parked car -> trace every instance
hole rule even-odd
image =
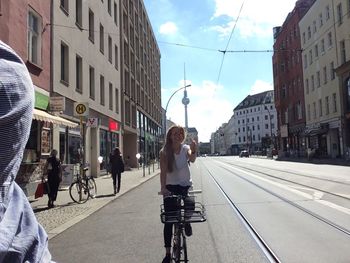
[[[242,157],[249,157],[249,152],[246,150],[242,150],[239,155],[240,159]]]

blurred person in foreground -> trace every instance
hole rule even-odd
[[[192,186],[192,180],[189,165],[189,161],[193,163],[196,159],[196,152],[197,144],[193,139],[190,146],[183,143],[186,137],[185,130],[182,126],[171,126],[167,132],[165,145],[163,147],[160,152],[160,178],[161,190],[160,192],[163,196],[164,207],[166,212],[172,211],[176,210],[176,200],[173,198],[168,198],[166,197],[173,194],[176,195],[182,195],[187,196],[189,188]],[[164,223],[164,245],[166,254],[162,262],[167,263],[171,263],[171,243],[173,228],[173,223]],[[188,222],[185,226],[185,233],[188,237],[192,235],[192,230],[191,226]],[[194,206],[194,201],[187,197],[185,199],[185,206],[190,207]]]
[[[28,139],[31,127],[34,102],[34,90],[30,75],[25,65],[18,55],[7,45],[0,41],[0,154],[0,262],[6,262],[16,263],[20,262],[41,263],[52,262],[50,253],[48,249],[48,237],[44,229],[38,222],[23,190],[14,182],[21,163],[24,149]]]

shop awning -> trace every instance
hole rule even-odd
[[[73,128],[78,126],[78,124],[70,121],[61,117],[50,114],[42,110],[36,109],[34,109],[33,114],[33,119],[37,119],[36,120],[49,122],[55,124],[66,126]]]

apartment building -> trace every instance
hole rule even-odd
[[[305,115],[304,92],[303,70],[302,63],[300,33],[298,23],[315,1],[313,0],[300,0],[296,2],[294,9],[287,16],[282,26],[274,28],[274,36],[273,72],[274,86],[275,104],[277,112],[278,134],[277,138],[279,146],[279,156],[290,155],[302,156],[306,153],[305,130]]]
[[[336,32],[338,25],[337,7],[334,1],[327,0],[316,1],[300,21],[299,26],[301,34],[302,59],[303,65],[304,89],[306,120],[306,127],[305,132],[307,148],[314,149],[316,156],[334,158],[343,156],[344,152],[343,146],[342,125],[342,114],[339,78],[335,75],[335,70],[340,64],[340,62],[337,50],[339,41]]]
[[[35,94],[35,100],[32,125],[28,142],[24,151],[23,159],[19,169],[16,181],[28,195],[33,194],[36,188],[37,181],[41,180],[42,172],[42,167],[50,153],[52,149],[52,132],[55,127],[74,127],[78,125],[64,118],[50,114],[49,110],[51,70],[50,47],[51,32],[50,23],[50,1],[30,0],[26,1],[0,1],[0,40],[8,45],[15,50],[24,62],[28,69],[34,86]]]
[[[232,147],[238,149],[238,152],[245,149],[252,153],[259,151],[266,151],[266,148],[275,147],[276,140],[277,120],[276,115],[277,117],[274,99],[274,93],[272,89],[271,91],[267,91],[253,95],[248,95],[234,110],[234,119],[235,135],[233,145]]]
[[[51,27],[52,37],[51,41],[52,49],[52,77],[51,96],[57,98],[64,98],[62,108],[62,115],[81,125],[75,129],[64,127],[56,127],[53,132],[53,147],[59,150],[60,159],[67,164],[73,164],[82,161],[89,164],[91,174],[97,175],[106,170],[109,154],[113,148],[118,146],[123,150],[121,123],[121,100],[122,94],[120,60],[120,40],[119,3],[115,0],[102,1],[104,0],[78,0],[74,1],[66,0],[52,1],[52,10]]]
[[[350,160],[350,42],[349,38],[350,18],[350,1],[340,0],[334,1],[334,5],[336,9],[336,23],[335,30],[337,38],[337,51],[339,59],[339,63],[336,69],[336,73],[339,78],[340,92],[340,96],[342,109],[341,124],[341,129],[343,137],[344,149],[344,157],[348,160]]]
[[[123,155],[129,162],[130,166],[136,167],[137,163],[136,154],[139,153],[144,156],[143,160],[148,161],[151,156],[158,157],[162,139],[162,118],[161,95],[160,62],[160,51],[155,38],[144,4],[142,0],[120,0],[120,44],[121,42],[120,52],[122,59],[120,70],[121,74],[121,93],[122,97],[121,106],[123,138]]]

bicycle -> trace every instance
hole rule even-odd
[[[96,196],[97,192],[97,188],[96,183],[93,177],[91,176],[87,176],[85,172],[89,169],[86,167],[82,169],[83,176],[82,174],[81,176],[81,171],[80,170],[75,174],[76,178],[71,184],[69,188],[69,193],[72,200],[77,203],[81,204],[87,202],[88,198],[93,198]]]
[[[201,223],[206,221],[205,208],[203,204],[199,202],[195,202],[190,205],[192,206],[185,206],[185,197],[194,197],[194,193],[201,193],[201,190],[191,190],[188,195],[175,195],[173,194],[164,198],[174,198],[176,201],[176,210],[172,211],[165,211],[164,204],[161,205],[161,210],[160,217],[162,223],[174,223],[173,242],[173,247],[171,255],[173,261],[177,263],[182,262],[188,262],[187,246],[186,241],[185,228],[185,224],[192,223]]]

